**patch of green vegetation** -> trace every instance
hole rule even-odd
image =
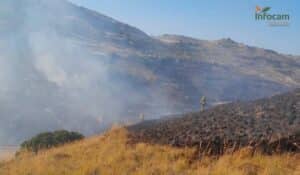
[[[58,131],[41,133],[34,137],[28,140],[23,142],[21,145],[21,149],[25,149],[30,151],[37,152],[40,150],[44,149],[48,149],[54,147],[75,141],[83,139],[85,137],[81,134],[76,132],[71,132],[64,130],[60,130]]]

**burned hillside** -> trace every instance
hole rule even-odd
[[[300,146],[300,88],[295,91],[259,100],[247,102],[237,102],[218,106],[205,111],[185,114],[179,117],[170,118],[162,120],[145,121],[127,128],[131,131],[131,137],[133,142],[144,142],[156,144],[166,144],[181,147],[197,147],[198,153],[211,155],[222,154],[226,152],[233,152],[241,148],[246,147],[253,148],[250,150],[268,153],[277,153],[289,151],[294,152],[299,152]]]

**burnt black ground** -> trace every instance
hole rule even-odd
[[[267,153],[282,152],[299,152],[300,140],[300,88],[291,92],[259,100],[248,102],[237,102],[218,106],[207,110],[203,112],[198,112],[185,114],[180,117],[157,120],[147,121],[128,127],[131,134],[132,142],[145,142],[155,144],[165,144],[179,147],[183,147],[187,146],[192,147],[197,147],[199,153],[212,154],[222,154],[226,152],[232,152],[246,146],[251,148],[255,151]]]

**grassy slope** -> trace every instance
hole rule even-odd
[[[34,155],[28,153],[24,153],[20,156],[12,161],[0,164],[0,175],[99,175],[114,174],[118,175],[133,174],[141,175],[148,174],[179,174],[220,175],[231,175],[242,174],[253,175],[257,174],[268,175],[300,175],[300,155],[278,155],[270,156],[256,155],[253,157],[248,156],[246,150],[230,155],[225,155],[218,159],[206,158],[199,160],[191,161],[192,159],[194,150],[189,148],[174,148],[166,146],[156,145],[152,145],[141,143],[134,145],[129,145],[127,137],[128,133],[125,129],[114,129],[101,136],[91,138],[71,144],[56,148]]]

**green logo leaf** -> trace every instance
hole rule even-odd
[[[261,12],[264,13],[265,13],[271,9],[271,7],[264,7]]]

